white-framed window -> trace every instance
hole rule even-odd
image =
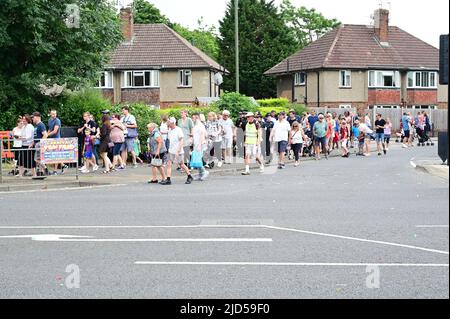
[[[347,88],[352,86],[351,80],[351,75],[352,75],[350,70],[341,70],[339,73],[340,77],[339,78],[339,86],[343,88]]]
[[[150,70],[146,71],[123,71],[123,88],[157,88],[160,86],[160,82],[159,78],[160,74],[158,70]]]
[[[400,76],[400,72],[398,71],[379,71],[371,70],[373,71],[369,71],[369,88],[400,88],[401,84]]]
[[[350,104],[341,104],[340,106],[339,104],[339,109],[351,109],[352,107],[352,105]]]
[[[435,105],[414,105],[410,107],[413,109],[422,110],[437,110],[437,106]]]
[[[98,88],[111,89],[113,88],[113,72],[109,71],[104,71],[106,72],[102,72],[101,75],[100,79],[98,82],[97,86]]]
[[[437,88],[437,72],[421,71],[416,71],[412,72],[408,72],[408,88]]]
[[[306,73],[302,72],[297,72],[296,74],[295,72],[295,77],[294,84],[297,86],[302,86],[306,84]]]
[[[192,71],[190,70],[179,70],[178,73],[178,86],[181,87],[192,87]]]

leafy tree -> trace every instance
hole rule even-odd
[[[240,56],[240,91],[246,95],[258,98],[268,98],[276,95],[276,84],[273,78],[265,76],[263,73],[290,55],[297,49],[297,44],[290,29],[285,24],[273,1],[261,0],[239,0]],[[221,37],[219,41],[220,50],[219,61],[232,73],[224,80],[224,90],[234,91],[236,74],[235,63],[235,20],[234,15],[235,1],[230,1],[224,18],[220,23],[220,33]]]
[[[167,17],[161,13],[161,12],[157,7],[145,0],[134,0],[133,4],[134,8],[134,22],[137,24],[154,24],[158,23],[165,24],[172,28],[174,26]]]
[[[282,17],[293,33],[298,43],[298,47],[302,48],[306,46],[310,43],[316,40],[326,33],[340,25],[339,21],[335,19],[328,19],[314,9],[307,9],[306,7],[302,6],[298,8],[293,5],[290,0],[283,0],[283,1],[280,7],[281,9]]]
[[[166,16],[162,14],[158,8],[145,0],[134,0],[134,21],[138,24],[145,24],[162,23],[167,25],[203,52],[212,58],[217,60],[219,50],[216,30],[214,27],[205,25],[202,17],[198,21],[198,28],[191,30],[179,24],[171,22]]]
[[[120,22],[115,10],[107,0],[61,0],[57,1],[49,0],[2,0],[0,15],[0,70],[0,109],[3,114],[8,112],[16,114],[38,110],[42,111],[49,107],[62,103],[63,97],[52,98],[42,95],[39,88],[42,84],[49,87],[55,84],[71,89],[77,89],[87,85],[91,85],[110,58],[110,54],[122,39]],[[75,3],[79,9],[79,24],[66,24],[71,13],[77,13],[67,9]],[[0,122],[1,127],[5,128],[13,124],[15,118],[6,119],[2,116]]]
[[[212,106],[222,111],[226,110],[230,111],[232,117],[237,118],[240,111],[256,112],[258,109],[258,105],[253,103],[251,99],[248,97],[239,93],[233,92],[229,92],[231,93],[226,93],[217,101]]]
[[[213,26],[208,26],[204,24],[203,18],[198,19],[198,26],[196,29],[192,30],[184,27],[179,24],[174,24],[173,28],[176,32],[202,51],[215,60],[219,59],[219,47],[217,33],[217,29]]]

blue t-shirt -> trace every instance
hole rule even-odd
[[[313,116],[309,116],[308,118],[308,121],[310,125],[311,129],[315,126],[314,125],[319,119],[317,115]]]
[[[410,130],[409,125],[409,117],[404,115],[403,117],[402,115],[402,123],[403,129],[404,131],[408,131]]]
[[[46,127],[44,123],[42,122],[41,122],[36,125],[34,134],[34,138],[36,142],[40,142],[38,141],[43,138],[44,135],[43,135],[46,131]]]
[[[354,137],[354,138],[358,138],[360,134],[359,128],[354,126],[352,128],[352,133]]]
[[[57,126],[59,127],[57,133],[54,135],[50,137],[53,138],[60,138],[61,136],[61,121],[57,118],[53,119],[49,119],[48,124],[49,130],[50,132],[54,130],[55,126]]]

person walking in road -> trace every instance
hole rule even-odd
[[[392,123],[390,119],[389,118],[386,120],[386,124],[384,130],[384,137],[385,147],[386,151],[389,151],[389,147],[390,141],[392,134]]]
[[[120,119],[120,117],[117,113],[112,116],[111,124],[110,139],[113,144],[114,144],[113,149],[113,157],[112,170],[115,171],[118,164],[120,169],[125,169],[125,165],[122,158],[121,153],[122,146],[125,141],[125,134],[124,136],[125,127]]]
[[[403,148],[407,148],[411,146],[412,144],[410,141],[411,133],[410,126],[410,122],[411,120],[407,112],[404,112],[402,118],[401,117],[401,122],[403,130],[403,137],[404,135],[402,146]]]
[[[294,121],[292,125],[291,136],[291,141],[290,143],[292,147],[292,149],[294,153],[295,162],[294,166],[297,167],[300,165],[300,158],[302,155],[303,144],[305,139],[306,139],[303,129],[300,123],[296,121]]]
[[[286,119],[286,112],[281,112],[278,116],[278,120],[276,121],[272,130],[270,140],[277,143],[278,159],[278,169],[285,169],[285,158],[288,146],[291,139],[291,127]]]
[[[181,113],[181,117],[179,121],[178,119],[178,124],[177,126],[181,128],[183,132],[184,136],[184,160],[185,164],[188,164],[190,160],[190,156],[192,141],[192,132],[194,125],[193,121],[192,119],[188,117],[188,111],[186,110],[182,110]]]
[[[327,142],[326,138],[328,127],[327,123],[323,114],[319,114],[318,119],[318,121],[314,123],[313,130],[313,137],[315,149],[315,156],[316,160],[320,160],[321,158],[320,157],[321,149],[326,158],[327,159],[328,159],[328,155]]]
[[[232,151],[234,136],[234,124],[230,117],[230,111],[224,110],[222,114],[223,118],[219,123],[223,129],[222,142],[221,148],[224,161],[225,164],[232,164]]]
[[[382,150],[386,156],[387,152],[385,142],[385,136],[384,134],[386,126],[386,122],[383,118],[381,114],[377,114],[376,117],[375,125],[376,133],[376,140],[377,146],[378,156],[382,156]]]
[[[125,140],[122,146],[121,153],[122,161],[125,166],[127,165],[128,153],[131,153],[133,168],[137,168],[136,155],[134,149],[134,144],[138,136],[138,129],[137,122],[135,116],[131,114],[129,106],[126,106],[122,108],[123,117],[122,115],[121,120],[125,128],[124,135],[125,133]]]
[[[160,132],[159,132],[157,124],[153,123],[149,123],[147,127],[149,134],[149,143],[148,147],[152,158],[152,179],[147,183],[152,184],[158,184],[157,173],[158,172],[160,173],[161,179],[160,185],[170,185],[171,181],[166,179],[166,176],[164,170],[164,166],[167,162],[167,150],[163,139]],[[155,162],[154,159],[160,159],[161,163],[156,164],[156,160]]]
[[[348,146],[350,133],[348,127],[347,123],[345,119],[343,119],[341,123],[340,130],[339,135],[340,133],[341,146],[343,154],[342,155],[343,158],[347,158],[351,155],[350,154]]]
[[[202,123],[200,119],[200,114],[194,113],[192,118],[194,125],[192,132],[193,138],[193,152],[197,152],[199,154],[199,158],[202,159],[204,152],[207,148],[207,132],[205,127]],[[209,175],[209,173],[202,164],[201,166],[196,168],[199,170],[199,177],[196,179],[202,181],[206,180]]]
[[[165,182],[161,183],[163,185],[171,185],[171,179],[172,167],[175,165],[179,165],[183,171],[187,174],[187,179],[185,184],[192,184],[193,178],[189,169],[184,162],[184,134],[181,128],[176,126],[177,120],[173,117],[168,120],[168,127],[169,129],[168,133],[169,147],[168,151],[169,155],[167,163],[166,173],[167,177]]]
[[[241,175],[250,175],[250,167],[251,159],[254,157],[260,166],[260,172],[264,174],[264,166],[261,152],[262,134],[262,129],[259,123],[256,121],[254,113],[250,112],[245,116],[247,117],[245,129],[244,133],[245,133],[244,145],[245,149],[245,170]]]
[[[219,123],[216,113],[210,112],[208,115],[208,119],[205,125],[207,132],[207,139],[208,147],[206,151],[205,157],[206,167],[209,168],[213,168],[215,165],[214,158],[217,158],[218,162],[218,166],[220,167],[222,166],[221,161],[221,154],[222,132],[222,128]]]
[[[110,137],[111,131],[111,123],[109,115],[103,115],[102,120],[102,126],[100,129],[100,147],[99,145],[100,157],[102,158],[104,166],[103,174],[108,174],[112,171],[113,166],[108,155],[109,150],[115,145],[112,142]]]

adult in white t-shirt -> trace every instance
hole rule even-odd
[[[173,117],[169,119],[168,124],[169,129],[167,137],[169,141],[169,159],[167,163],[167,180],[162,185],[171,185],[171,174],[173,165],[179,165],[186,173],[188,177],[185,184],[192,184],[193,178],[189,169],[184,162],[184,134],[182,129],[176,125],[177,120]]]
[[[291,136],[291,127],[289,123],[286,119],[286,115],[283,111],[279,115],[278,119],[273,128],[271,132],[270,140],[277,143],[277,150],[279,155],[278,164],[279,169],[285,169],[285,157]]]
[[[222,115],[224,117],[219,121],[219,125],[222,126],[223,132],[222,139],[222,143],[221,147],[222,151],[222,157],[223,155],[225,161],[223,162],[226,164],[231,164],[232,151],[234,135],[234,127],[235,127],[233,122],[230,118],[230,112],[225,110]]]

